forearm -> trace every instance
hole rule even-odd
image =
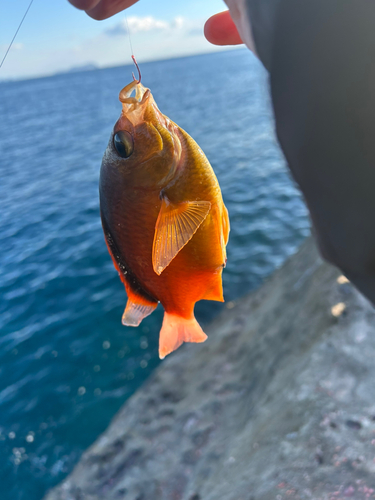
[[[347,276],[375,303],[375,66],[375,3],[371,0],[246,0],[257,52],[270,73],[271,90],[278,138],[292,172],[304,195],[311,214],[322,255],[342,269]]]
[[[273,47],[273,41],[277,9],[281,0],[245,0],[248,19],[251,27],[252,37],[254,41],[257,55],[268,70],[271,70],[271,62]]]

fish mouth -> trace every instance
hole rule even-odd
[[[135,80],[130,83],[122,89],[119,95],[119,99],[123,106],[123,113],[126,114],[131,113],[138,110],[143,107],[150,94],[150,90],[144,87],[142,84]],[[132,95],[134,91],[134,97]]]

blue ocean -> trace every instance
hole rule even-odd
[[[129,66],[56,75],[48,78],[0,83],[0,499],[5,500],[41,500],[45,492],[60,481],[71,471],[83,452],[107,426],[116,412],[158,366],[157,345],[163,312],[160,307],[136,329],[121,326],[121,317],[126,301],[125,292],[106,249],[99,216],[98,182],[101,159],[113,126],[121,111],[118,93],[130,81],[133,68]],[[224,280],[225,305],[204,301],[196,306],[196,317],[203,326],[234,301],[259,286],[299,245],[309,232],[309,223],[305,206],[285,166],[284,160],[275,139],[266,72],[246,49],[142,64],[142,83],[151,89],[161,111],[191,134],[205,152],[217,175],[231,220],[231,231]]]

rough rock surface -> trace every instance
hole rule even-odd
[[[308,240],[296,254],[257,291],[233,304],[206,330],[210,338],[204,345],[187,345],[166,359],[146,383],[122,408],[108,429],[84,455],[70,476],[46,496],[46,500],[198,500],[366,499],[375,497],[375,312],[349,283],[340,284],[339,272],[321,261],[312,242]]]

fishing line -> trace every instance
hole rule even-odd
[[[125,14],[125,19],[127,31],[130,47],[131,53],[131,57],[137,69],[138,73],[138,80],[136,80],[134,73],[132,73],[133,77],[133,79],[139,83],[141,83],[141,74],[140,69],[137,62],[135,57],[134,54],[131,38],[129,26],[127,17]]]
[[[132,43],[131,39],[129,26],[127,17],[125,14],[125,19],[127,31],[130,47],[131,53],[132,56],[134,53],[132,45]]]
[[[29,5],[18,27],[14,35],[6,52],[0,64],[0,68],[1,68],[9,52],[18,33],[27,15],[34,0],[31,0]]]

